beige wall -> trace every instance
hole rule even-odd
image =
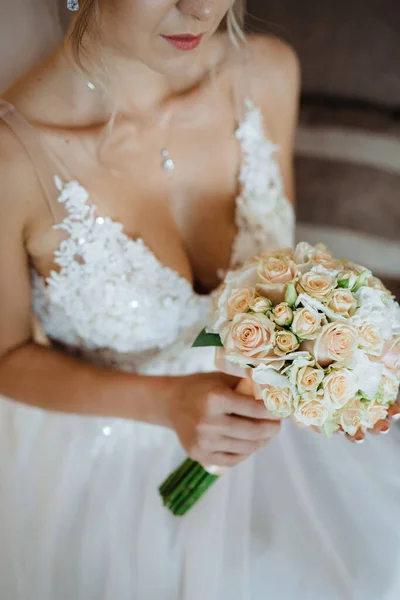
[[[61,35],[57,12],[57,0],[0,0],[0,91],[7,87],[10,83],[47,53],[57,43]]]

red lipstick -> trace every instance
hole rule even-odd
[[[180,50],[187,51],[193,50],[198,47],[202,39],[203,35],[194,36],[187,34],[182,35],[170,36],[162,36],[163,38],[176,48]]]

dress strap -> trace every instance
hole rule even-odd
[[[59,162],[46,146],[44,140],[40,139],[40,134],[18,111],[13,105],[0,98],[0,120],[3,120],[13,132],[25,150],[29,157],[34,168],[53,218],[56,225],[65,217],[63,207],[57,202],[60,192],[56,184],[56,177],[61,178],[68,179],[65,168]]]

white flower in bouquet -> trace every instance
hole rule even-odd
[[[399,381],[395,374],[388,369],[384,368],[381,379],[380,385],[377,396],[378,401],[384,404],[389,404],[395,402],[398,394],[399,388]]]
[[[361,425],[367,429],[372,429],[380,420],[384,420],[387,416],[388,410],[388,405],[383,405],[377,402],[371,402],[365,404],[361,420]]]
[[[384,365],[380,362],[371,359],[361,350],[356,350],[352,358],[348,363],[348,367],[357,379],[358,384],[358,388],[363,397],[374,402],[378,395],[384,369]]]
[[[398,304],[389,296],[384,292],[368,287],[361,287],[355,294],[358,304],[358,308],[352,320],[355,325],[360,326],[367,322],[371,323],[378,328],[381,337],[385,340],[392,339],[394,335],[400,335],[400,312]]]
[[[358,327],[359,339],[359,347],[363,349],[367,354],[378,357],[382,355],[383,350],[384,346],[384,339],[381,337],[380,330],[377,325],[367,322]]]
[[[350,402],[344,410],[340,412],[339,423],[344,432],[353,437],[361,427],[364,415],[363,407],[360,399],[356,398]]]
[[[296,306],[302,306],[305,308],[314,309],[319,315],[321,312],[321,317],[328,319],[333,322],[338,321],[343,322],[347,322],[348,318],[344,315],[338,313],[331,309],[329,305],[318,300],[319,299],[314,298],[303,292],[298,295],[296,302]]]

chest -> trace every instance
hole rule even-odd
[[[75,179],[91,193],[88,203],[96,205],[98,213],[123,224],[126,235],[133,240],[141,238],[160,261],[206,292],[218,284],[217,270],[229,266],[231,248],[236,231],[235,218],[235,202],[240,190],[239,175],[243,160],[242,146],[235,135],[236,127],[233,113],[210,113],[207,120],[200,112],[191,124],[186,117],[176,124],[176,129],[167,133],[150,128],[140,132],[129,120],[121,119],[114,124],[111,133],[104,135],[104,139],[92,138],[72,138],[64,151],[63,162],[67,164]],[[57,241],[53,231],[47,234],[39,229],[31,244],[35,265],[41,273],[48,274],[52,267],[51,258]],[[175,168],[167,172],[163,167],[163,152],[166,148]]]

